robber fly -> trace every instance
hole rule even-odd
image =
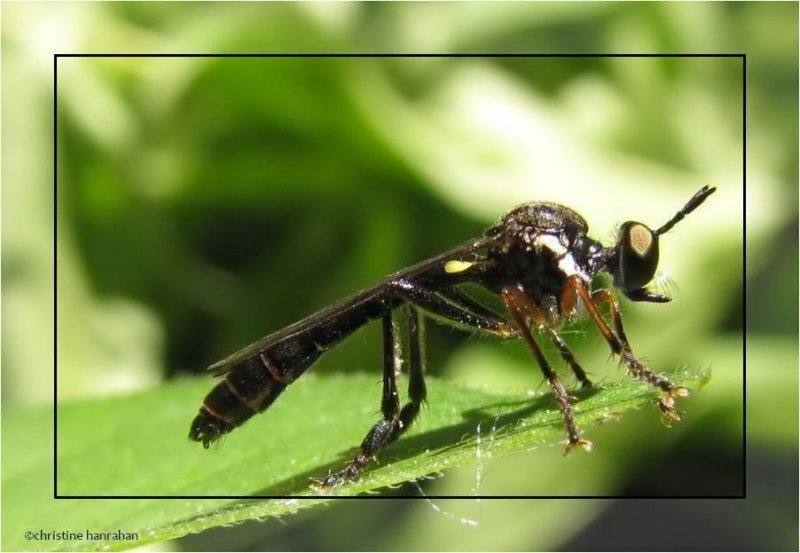
[[[426,396],[420,345],[421,313],[507,339],[523,338],[543,372],[563,418],[567,436],[566,453],[576,446],[590,451],[592,443],[580,437],[569,395],[531,333],[532,325],[553,342],[564,360],[584,388],[592,384],[558,331],[562,322],[575,317],[579,301],[606,341],[634,377],[662,390],[658,405],[665,420],[680,420],[680,413],[674,408],[675,398],[688,395],[689,389],[673,385],[667,378],[652,371],[633,354],[624,331],[617,298],[610,288],[591,289],[592,278],[601,273],[610,273],[615,288],[632,301],[663,303],[671,299],[647,288],[655,274],[659,257],[659,237],[703,203],[716,189],[707,186],[698,191],[671,220],[654,231],[641,222],[627,221],[620,228],[615,245],[605,247],[587,235],[587,222],[573,210],[555,203],[531,202],[509,211],[479,239],[474,239],[440,255],[393,274],[374,285],[321,310],[246,347],[210,367],[222,379],[207,396],[191,426],[190,438],[207,446],[268,407],[297,378],[324,353],[371,320],[382,319],[383,330],[382,418],[365,435],[358,454],[343,469],[316,482],[315,488],[329,488],[353,478],[386,446],[394,441],[412,425]],[[392,312],[403,305],[407,308],[409,340],[409,379],[407,403],[401,407],[396,382],[399,365],[396,330],[392,320]],[[499,296],[507,311],[510,321],[469,297],[458,288],[465,283],[475,283]],[[613,324],[609,325],[599,311],[602,305],[607,307]]]

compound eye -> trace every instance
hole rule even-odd
[[[618,243],[618,255],[619,265],[615,280],[618,287],[624,290],[632,290],[644,287],[654,276],[657,268],[659,255],[658,236],[645,225],[637,222],[630,221],[623,224],[621,228]]]
[[[650,229],[641,224],[634,223],[628,228],[627,235],[627,244],[631,252],[637,256],[643,258],[648,256],[655,243],[656,238]]]

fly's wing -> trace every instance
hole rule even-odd
[[[453,259],[462,259],[489,244],[490,238],[474,239],[444,253],[392,274],[372,286],[345,298],[297,322],[264,337],[210,366],[207,370],[212,371],[216,377],[224,374],[242,362],[264,352],[280,342],[306,333],[346,310],[354,309],[366,303],[382,298],[388,289],[387,284],[397,279],[406,278],[413,278],[436,271],[441,271],[446,261]]]
[[[216,377],[224,374],[239,364],[266,351],[285,340],[293,338],[306,333],[344,310],[355,308],[364,303],[374,300],[381,292],[379,283],[369,288],[341,300],[301,320],[264,337],[221,360],[210,366],[207,370],[212,371]]]

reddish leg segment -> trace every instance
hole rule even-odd
[[[600,314],[595,303],[584,284],[577,275],[566,280],[565,287],[573,290],[569,293],[580,297],[584,303],[593,321],[605,338],[613,353],[619,355],[631,374],[635,377],[661,389],[666,393],[657,401],[665,423],[680,420],[680,413],[674,409],[674,398],[687,396],[689,392],[688,388],[674,386],[666,377],[652,371],[634,356],[627,344],[627,340],[622,338],[613,332]],[[615,319],[615,326],[619,320],[618,329],[621,329],[621,320],[615,300],[611,305],[612,315]],[[608,300],[601,296],[604,302]]]
[[[571,404],[567,393],[557,375],[548,362],[531,334],[528,323],[528,319],[535,315],[529,314],[533,305],[530,299],[520,290],[513,288],[504,288],[501,293],[503,300],[517,327],[547,379],[552,394],[561,412],[567,430],[568,442],[564,452],[566,455],[574,446],[579,446],[585,450],[591,450],[592,444],[587,440],[580,438],[574,419],[574,410]]]

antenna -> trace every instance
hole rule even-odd
[[[716,191],[716,187],[703,186],[671,220],[654,232],[655,235],[658,236],[667,232],[672,229],[674,225],[681,221],[684,217],[693,211],[703,203],[709,195]]]

